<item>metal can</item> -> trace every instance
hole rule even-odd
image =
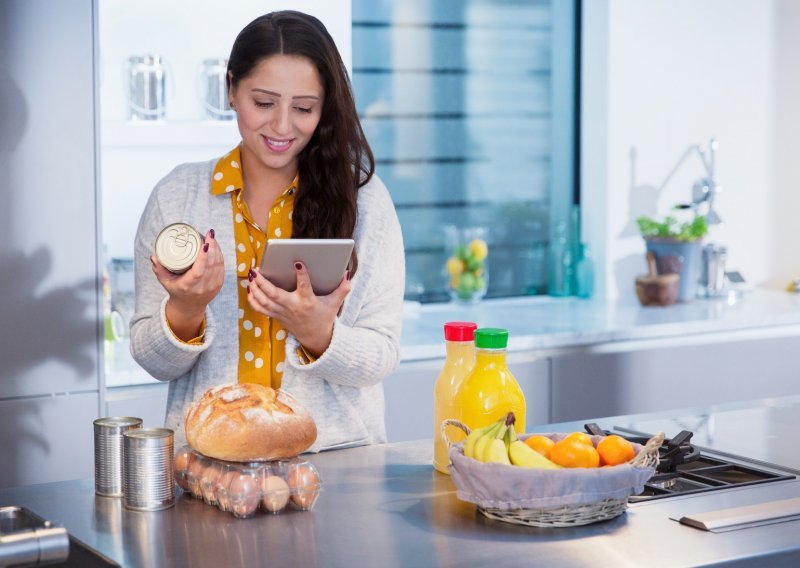
[[[123,453],[124,457],[123,480],[124,506],[128,509],[143,511],[156,511],[172,507],[175,502],[175,495],[173,471],[174,437],[174,430],[163,428],[148,428],[128,431],[124,435]]]
[[[123,434],[128,431],[142,428],[142,419],[135,417],[106,417],[94,420],[95,491],[98,495],[115,497],[122,496],[123,488],[122,474],[123,454]]]
[[[182,274],[190,268],[196,259],[204,240],[203,236],[191,226],[185,223],[174,223],[165,227],[156,238],[155,247],[155,253],[162,266],[176,274]]]

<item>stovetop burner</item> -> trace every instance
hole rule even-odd
[[[645,485],[643,493],[629,497],[631,503],[645,501],[673,496],[699,493],[734,487],[738,487],[797,478],[779,466],[758,467],[745,458],[727,459],[720,453],[704,451],[690,443],[693,433],[684,430],[671,439],[666,439],[659,450],[660,460],[655,474]],[[632,442],[643,444],[647,443],[648,437],[604,431],[595,423],[585,425],[586,430],[592,434],[607,435],[614,433],[621,435]]]

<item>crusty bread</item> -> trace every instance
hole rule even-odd
[[[307,411],[289,394],[263,385],[250,383],[233,383],[212,388],[206,391],[200,399],[192,403],[186,415],[185,422],[186,439],[192,448],[206,456],[229,461],[265,461],[294,457],[309,448],[317,438],[316,425]]]

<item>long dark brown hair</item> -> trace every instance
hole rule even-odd
[[[306,57],[314,64],[321,78],[324,90],[324,99],[320,121],[311,139],[299,156],[299,187],[294,206],[292,236],[296,238],[352,238],[356,222],[358,189],[369,181],[375,170],[374,158],[357,115],[352,88],[345,66],[332,38],[325,27],[317,18],[300,12],[287,10],[269,13],[254,20],[239,33],[233,45],[228,64],[228,88],[235,87],[265,58],[278,54]],[[357,257],[354,249],[349,274],[354,274],[357,267]]]

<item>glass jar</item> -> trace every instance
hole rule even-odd
[[[489,250],[487,240],[488,230],[484,227],[467,227],[461,228],[450,226],[445,228],[447,241],[448,253],[445,269],[447,281],[447,288],[453,301],[467,303],[475,303],[485,296],[488,285],[488,256]]]

